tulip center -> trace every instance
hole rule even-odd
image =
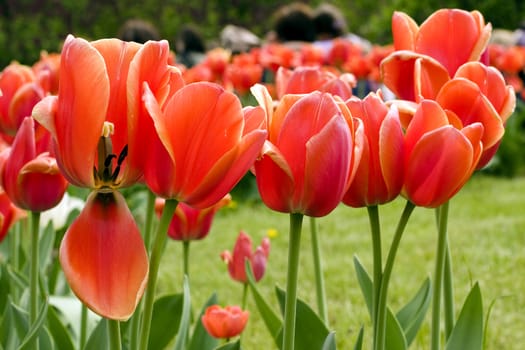
[[[98,147],[98,167],[93,168],[96,186],[100,188],[106,188],[111,189],[118,186],[117,178],[119,174],[122,165],[128,153],[128,146],[125,145],[118,155],[113,152],[111,137],[114,131],[114,125],[109,122],[105,122],[103,127],[102,134],[99,140]],[[114,163],[116,163],[115,169],[113,167]]]

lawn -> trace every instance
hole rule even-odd
[[[525,178],[506,179],[477,175],[450,201],[449,238],[453,261],[456,307],[459,308],[473,283],[477,281],[481,286],[485,315],[494,301],[489,319],[486,349],[514,349],[518,344],[525,344],[525,204]],[[234,208],[223,209],[216,216],[210,235],[206,239],[191,244],[190,276],[193,305],[197,310],[213,292],[217,292],[220,304],[241,304],[243,285],[230,279],[226,267],[218,257],[223,250],[231,250],[238,233],[243,230],[252,236],[255,246],[270,229],[277,229],[278,235],[271,240],[272,246],[266,274],[258,285],[277,312],[274,285],[285,286],[288,233],[288,215],[271,211],[260,202],[240,203]],[[327,292],[330,329],[336,330],[338,349],[351,349],[361,325],[365,327],[365,349],[370,348],[370,320],[356,278],[353,265],[353,257],[357,255],[366,268],[371,271],[371,243],[366,209],[356,209],[341,205],[331,214],[318,220]],[[395,311],[412,297],[426,277],[432,276],[435,251],[436,234],[433,209],[416,208],[402,239],[394,269],[389,292],[389,304]],[[182,283],[182,251],[180,242],[170,241],[163,257],[158,292],[162,294],[180,291]],[[315,308],[315,292],[311,254],[309,219],[304,218],[299,277],[299,297]],[[275,348],[250,295],[247,301],[251,316],[242,341],[244,349],[270,349]],[[402,197],[393,202],[380,207],[383,235],[383,250],[385,258],[393,231],[405,202]],[[428,314],[423,328],[410,349],[428,349],[430,319]]]

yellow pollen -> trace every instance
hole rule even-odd
[[[114,134],[114,124],[110,122],[106,121],[105,120],[102,130],[102,132],[101,136],[106,138]]]

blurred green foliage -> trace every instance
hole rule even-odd
[[[172,48],[178,29],[185,24],[192,23],[198,26],[206,40],[211,41],[216,40],[223,26],[230,23],[247,27],[261,37],[271,28],[271,14],[280,6],[291,1],[263,0],[233,0],[229,1],[197,0],[192,1],[170,0],[143,0],[139,2],[132,0],[0,0],[0,68],[15,60],[27,64],[33,64],[38,58],[41,50],[56,52],[60,50],[61,43],[69,33],[89,39],[95,39],[116,36],[120,25],[129,18],[141,18],[153,22],[158,28],[162,36],[170,41]],[[424,1],[402,0],[335,0],[331,2],[340,8],[346,16],[351,31],[361,35],[378,44],[390,43],[390,23],[393,10],[404,11],[410,15],[419,23],[435,10],[444,7],[453,7],[469,10],[478,9],[494,27],[515,29],[525,17],[525,3],[520,0],[434,0]],[[321,1],[302,1],[316,7]]]

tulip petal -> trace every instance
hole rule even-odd
[[[409,16],[405,13],[398,11],[394,11],[392,18],[392,31],[394,46],[396,51],[401,50],[414,50],[417,32],[420,30],[416,22]]]
[[[89,195],[85,207],[67,231],[60,246],[60,261],[66,277],[73,291],[81,301],[87,305],[91,310],[104,317],[117,320],[127,320],[133,313],[137,304],[143,293],[146,284],[148,273],[148,257],[139,230],[127,205],[123,196],[117,192],[104,193],[94,192]]]

